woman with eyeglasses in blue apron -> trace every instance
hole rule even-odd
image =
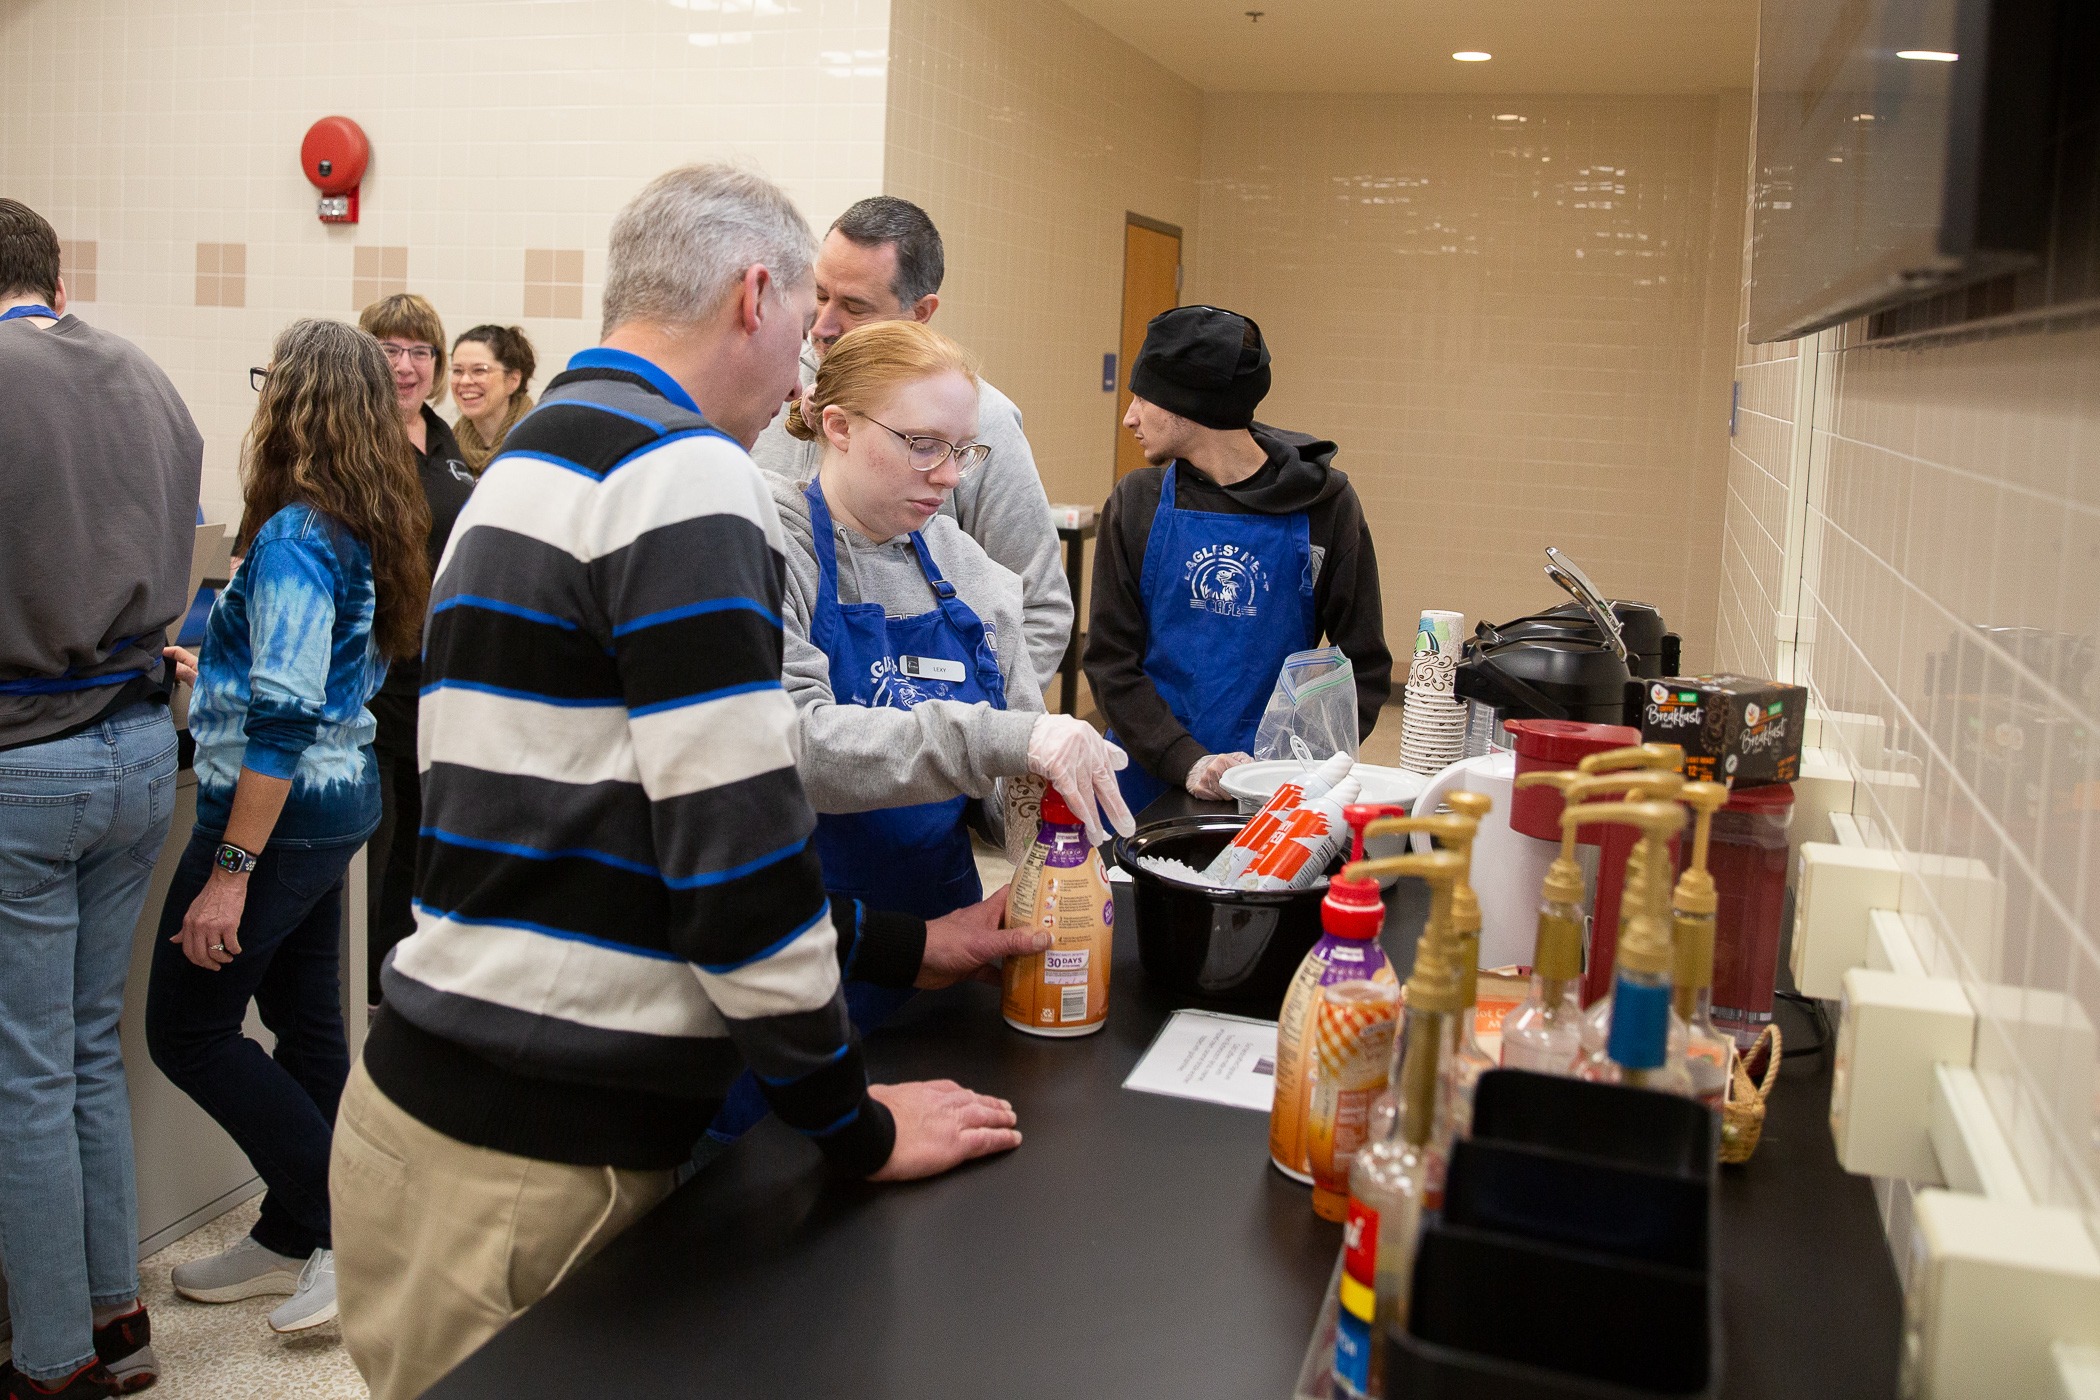
[[[1085,663],[1091,686],[1115,740],[1135,759],[1120,776],[1125,803],[1138,812],[1174,787],[1208,800],[1225,797],[1218,780],[1225,770],[1249,759],[1261,718],[1286,658],[1329,639],[1350,658],[1355,672],[1361,733],[1368,733],[1390,689],[1391,657],[1384,640],[1375,552],[1353,487],[1331,464],[1335,444],[1257,425],[1253,413],[1270,386],[1270,357],[1254,321],[1218,307],[1179,307],[1153,319],[1131,373],[1132,401],[1123,425],[1137,436],[1152,467],[1125,475],[1103,511]]]
[[[963,351],[920,323],[905,321],[859,327],[830,347],[812,389],[790,414],[788,431],[825,447],[818,474],[804,487],[771,480],[785,530],[787,567],[784,680],[801,716],[800,775],[818,813],[815,839],[828,892],[861,908],[935,920],[984,899],[969,832],[973,804],[997,804],[999,780],[1035,773],[1050,779],[1091,820],[1098,800],[1118,828],[1129,830],[1113,778],[1118,754],[1088,724],[1044,713],[1023,642],[1020,583],[938,509],[951,491],[989,452],[974,441],[978,385]],[[857,978],[853,950],[845,957],[845,1000],[855,1027],[871,1031],[911,998],[912,988]],[[734,1085],[709,1137],[733,1140],[768,1111],[749,1074]]]

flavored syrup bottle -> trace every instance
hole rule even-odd
[[[1717,890],[1706,867],[1713,814],[1729,799],[1728,789],[1714,782],[1693,782],[1683,787],[1678,799],[1696,812],[1691,862],[1678,879],[1673,896],[1674,935],[1673,998],[1674,1019],[1684,1026],[1684,1057],[1694,1096],[1718,1113],[1725,1105],[1735,1052],[1734,1039],[1716,1029],[1711,1020],[1712,983],[1716,926]]]
[[[1479,1040],[1478,1015],[1478,987],[1480,946],[1483,918],[1478,897],[1470,882],[1470,860],[1479,825],[1492,809],[1492,799],[1483,794],[1458,789],[1447,794],[1445,800],[1455,813],[1472,821],[1474,829],[1450,844],[1466,863],[1454,887],[1452,921],[1462,1001],[1457,1052],[1446,1071],[1452,1078],[1452,1137],[1470,1137],[1474,1093],[1481,1075],[1498,1066],[1497,1057],[1489,1054]],[[1444,1159],[1448,1161],[1449,1138],[1444,1144]]]
[[[1581,984],[1585,883],[1575,852],[1576,827],[1564,825],[1560,853],[1547,871],[1542,890],[1529,993],[1525,1002],[1504,1019],[1500,1064],[1507,1067],[1565,1076],[1575,1074],[1582,1052]],[[1536,772],[1517,778],[1518,787],[1556,785],[1565,795],[1578,779],[1573,772]]]
[[[1685,784],[1680,774],[1658,770],[1628,770],[1577,776],[1564,791],[1568,804],[1579,804],[1614,794],[1628,800],[1673,800]],[[1608,993],[1586,1009],[1582,1030],[1584,1058],[1603,1056],[1610,1015],[1610,997]],[[1645,849],[1637,843],[1629,854],[1625,869],[1621,903],[1622,917],[1638,903],[1645,885]],[[1641,749],[1614,751],[1627,754],[1641,754]],[[1608,754],[1593,757],[1608,758]]]
[[[1628,904],[1633,910],[1617,946],[1604,1056],[1586,1058],[1580,1070],[1580,1077],[1691,1096],[1691,1083],[1680,1054],[1672,1055],[1671,1010],[1673,956],[1663,896],[1666,887],[1669,838],[1685,826],[1684,810],[1674,803],[1655,801],[1576,805],[1563,811],[1562,823],[1578,825],[1605,822],[1634,826],[1641,831],[1641,887],[1637,892],[1629,881]]]
[[[1337,1393],[1355,1400],[1384,1394],[1377,1337],[1405,1316],[1414,1255],[1433,1164],[1433,1143],[1449,1111],[1449,1079],[1442,1067],[1456,1053],[1460,991],[1457,969],[1450,960],[1452,893],[1463,864],[1454,852],[1436,851],[1352,863],[1345,875],[1418,874],[1431,885],[1431,908],[1405,991],[1405,1010],[1390,1077],[1397,1101],[1390,1134],[1360,1149],[1351,1168],[1334,1376]]]
[[[1083,825],[1053,788],[1044,792],[1037,836],[1011,883],[1007,914],[1008,927],[1035,927],[1052,934],[1052,945],[1044,952],[1005,959],[1002,1014],[1009,1025],[1032,1034],[1054,1037],[1081,1036],[1099,1031],[1106,1022],[1114,911],[1100,857],[1088,843]]]

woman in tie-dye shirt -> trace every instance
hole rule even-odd
[[[208,618],[190,711],[198,787],[196,827],[165,902],[147,1001],[147,1041],[155,1063],[230,1133],[269,1188],[252,1234],[225,1254],[177,1267],[176,1288],[207,1303],[281,1292],[295,1295],[270,1315],[276,1331],[302,1330],[335,1317],[327,1187],[331,1126],[349,1066],[337,980],[339,923],[345,871],[378,822],[380,803],[369,702],[391,662],[416,653],[430,579],[423,543],[429,519],[386,359],[374,338],[340,322],[300,320],[278,337],[244,453],[243,561]],[[276,1038],[274,1057],[241,1032],[251,999]]]

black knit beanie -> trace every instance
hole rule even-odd
[[[1211,306],[1189,306],[1169,310],[1152,319],[1130,375],[1131,394],[1211,429],[1248,429],[1271,384],[1270,355],[1253,319]]]

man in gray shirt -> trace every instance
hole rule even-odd
[[[1046,497],[1015,403],[981,377],[978,439],[993,449],[985,465],[967,477],[942,507],[995,560],[1022,578],[1025,649],[1037,688],[1046,687],[1062,663],[1073,624],[1073,606]],[[830,345],[858,325],[885,320],[930,320],[938,306],[945,260],[940,234],[922,208],[898,197],[876,196],[857,202],[832,224],[815,262],[818,313],[803,355],[803,382],[808,383]],[[785,409],[762,434],[750,454],[759,468],[801,484],[814,476],[821,454],[818,444],[798,442],[785,431]]]
[[[28,206],[0,197],[0,1124],[0,1219],[14,1358],[0,1369],[0,1393],[87,1399],[151,1385],[156,1369],[139,1292],[134,1159],[118,1029],[134,931],[174,807],[178,755],[161,655],[166,627],[184,615],[202,458],[201,436],[168,378],[137,347],[67,314],[56,231]]]

